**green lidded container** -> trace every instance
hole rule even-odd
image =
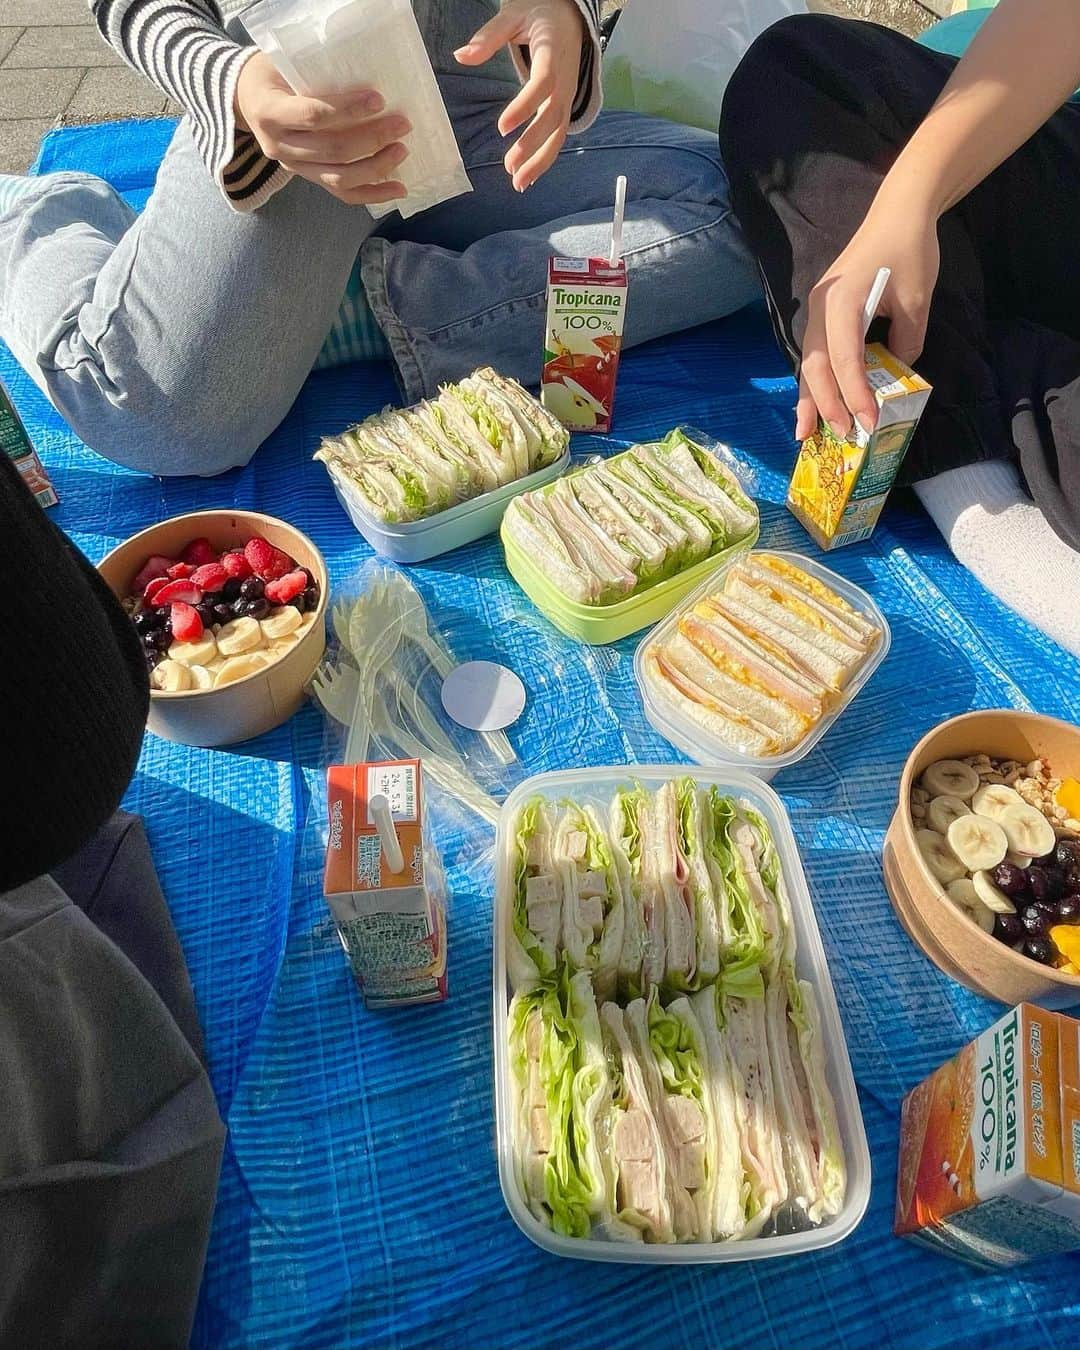
[[[700,560],[691,566],[624,598],[609,604],[587,604],[570,599],[554,585],[508,535],[504,526],[500,531],[506,565],[512,577],[545,617],[567,636],[592,645],[608,644],[658,623],[682,600],[705,581],[710,574],[736,556],[753,548],[759,536],[759,526],[756,522],[750,533],[735,543]],[[684,428],[685,433],[710,452],[710,439],[689,428]],[[555,482],[536,489],[532,495],[546,495],[554,490]],[[616,455],[604,462],[611,464],[622,456]],[[587,472],[587,465],[573,472]]]

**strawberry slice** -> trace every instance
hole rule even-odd
[[[181,561],[169,568],[167,574],[170,579],[188,579],[192,574],[194,569],[191,565],[185,562]]]
[[[182,603],[190,605],[197,605],[202,599],[202,591],[188,579],[170,580],[166,585],[157,591],[154,597],[155,604],[159,606],[167,604]]]
[[[201,537],[190,542],[181,553],[181,560],[195,568],[218,560],[218,553],[207,538]]]
[[[192,583],[205,593],[214,593],[220,591],[229,579],[229,574],[223,564],[219,562],[211,562],[196,568],[191,575]]]
[[[242,581],[253,574],[251,566],[242,550],[234,550],[223,554],[220,560],[221,564],[225,569],[228,576]]]
[[[294,570],[279,578],[268,581],[265,587],[264,597],[276,605],[284,605],[308,588],[308,579],[305,570]]]
[[[167,576],[169,568],[175,565],[176,560],[162,555],[153,555],[148,558],[134,578],[132,585],[133,591],[137,593],[144,592],[148,583],[157,578]]]
[[[204,631],[203,622],[198,612],[191,604],[183,602],[172,602],[170,612],[173,636],[177,641],[186,642],[194,641],[201,637]]]
[[[158,592],[171,583],[167,576],[155,578],[148,583],[143,593],[144,602],[148,605],[153,605]]]
[[[265,538],[255,536],[248,541],[244,548],[244,555],[253,572],[261,576],[264,569],[270,565],[276,550]]]

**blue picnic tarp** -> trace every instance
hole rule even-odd
[[[866,1219],[843,1245],[810,1256],[752,1264],[651,1269],[556,1260],[521,1236],[503,1206],[496,1173],[492,1095],[490,833],[481,824],[442,839],[452,893],[447,1004],[389,1015],[364,1012],[321,895],[319,831],[306,817],[319,810],[323,722],[311,706],[275,732],[230,751],[193,750],[148,737],[125,805],[145,818],[160,875],[189,963],[228,1142],[195,1334],[196,1345],[222,1347],[640,1347],[680,1350],[702,1347],[1065,1347],[1080,1342],[1076,1259],[1045,1260],[1020,1273],[983,1274],[891,1236],[899,1100],[904,1092],[1001,1013],[937,972],[899,928],[882,883],[880,852],[904,758],[919,735],[944,718],[976,707],[1013,706],[1080,720],[1080,663],[1005,609],[957,564],[917,505],[900,493],[870,542],[831,555],[828,564],[872,593],[892,624],[893,648],[864,691],[808,758],[774,780],[794,820],[839,1001],[871,1149],[874,1187]],[[52,515],[92,560],[146,524],[199,507],[251,507],[288,519],[316,540],[338,585],[369,555],[311,456],[320,438],[395,397],[388,368],[360,365],[311,376],[286,421],[246,467],[213,480],[147,478],[114,466],[85,449],[6,354],[0,370],[62,496]],[[532,703],[511,737],[527,770],[679,758],[645,723],[632,679],[633,637],[610,648],[588,650],[555,633],[513,585],[494,537],[410,570],[435,616],[449,617],[461,659],[494,654],[520,671]],[[614,438],[578,440],[576,452],[606,451],[689,423],[726,441],[758,471],[763,544],[818,553],[780,504],[791,463],[793,385],[759,309],[625,355]],[[46,137],[38,169],[81,168],[104,176],[141,204],[172,127],[156,122],[61,130]]]

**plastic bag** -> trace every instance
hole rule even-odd
[[[395,175],[408,190],[404,200],[367,206],[371,215],[377,219],[396,209],[405,218],[472,190],[425,46],[408,0],[259,0],[243,13],[243,22],[252,40],[264,51],[296,92],[307,95],[341,93],[369,86],[383,96],[387,111],[406,115],[413,126],[408,138],[409,156]]]
[[[638,111],[715,132],[718,127],[722,100],[730,77],[751,42],[771,24],[791,14],[806,12],[805,0],[630,0],[615,28],[602,62],[606,108]]]

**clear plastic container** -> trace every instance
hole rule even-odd
[[[793,552],[769,549],[761,551],[792,564],[826,585],[864,615],[881,630],[881,640],[843,692],[843,696],[807,733],[795,747],[773,756],[742,754],[715,740],[706,729],[676,711],[663,708],[653,695],[643,672],[645,654],[651,645],[664,642],[670,637],[682,616],[696,605],[701,598],[720,589],[727,569],[737,559],[729,558],[657,628],[640,643],[635,654],[635,677],[648,721],[655,730],[694,762],[701,765],[736,765],[767,781],[782,769],[803,759],[842,714],[884,659],[891,646],[891,630],[881,610],[865,591],[814,560]]]
[[[330,465],[326,464],[337,498],[355,526],[378,555],[400,563],[417,563],[443,554],[498,530],[505,510],[514,496],[552,481],[564,472],[571,460],[568,447],[558,459],[526,476],[419,520],[397,524],[380,521],[367,510],[353,486]]]
[[[734,1262],[794,1255],[831,1246],[849,1236],[864,1216],[869,1200],[871,1181],[870,1156],[841,1019],[809,891],[787,813],[777,794],[757,777],[733,768],[692,770],[695,780],[741,799],[763,815],[772,833],[786,883],[796,935],[796,974],[813,985],[819,1008],[828,1082],[835,1104],[847,1170],[847,1191],[841,1212],[817,1227],[802,1232],[724,1242],[672,1244],[638,1244],[565,1237],[545,1227],[531,1213],[519,1189],[513,1161],[512,1084],[505,1024],[511,995],[507,966],[507,940],[511,930],[513,822],[522,801],[539,794],[553,803],[568,798],[597,805],[604,816],[616,790],[637,781],[651,791],[688,772],[685,766],[630,765],[580,769],[536,775],[515,788],[502,807],[497,833],[493,965],[493,1025],[497,1153],[501,1190],[512,1217],[524,1234],[542,1248],[562,1257],[654,1265]]]

